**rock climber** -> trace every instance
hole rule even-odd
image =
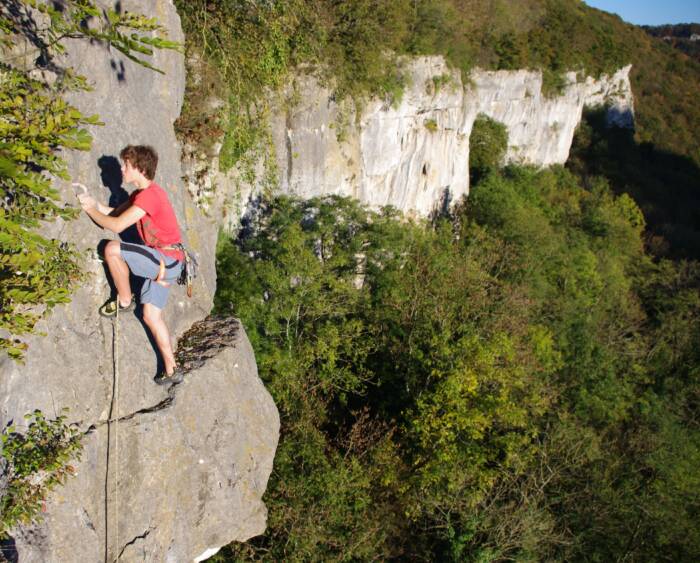
[[[157,374],[154,381],[159,384],[178,383],[183,379],[182,369],[177,365],[170,338],[170,334],[162,314],[168,298],[171,283],[180,276],[184,255],[181,244],[181,236],[176,217],[166,191],[154,181],[159,156],[151,146],[128,145],[120,153],[122,178],[124,183],[136,186],[128,200],[116,209],[99,203],[89,195],[82,184],[73,184],[82,188],[84,192],[78,196],[82,208],[93,221],[104,228],[118,234],[135,223],[143,244],[135,244],[113,240],[106,244],[104,255],[118,294],[100,307],[99,312],[104,317],[114,317],[119,307],[119,313],[133,311],[135,307],[135,299],[130,287],[129,272],[145,279],[140,294],[144,321],[152,333],[164,364],[164,370]]]

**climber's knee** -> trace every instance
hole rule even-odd
[[[161,310],[149,303],[145,303],[143,306],[143,320],[150,326],[154,323],[158,322],[161,316]]]
[[[117,259],[121,259],[121,242],[114,240],[106,244],[105,250],[105,259],[110,260]]]

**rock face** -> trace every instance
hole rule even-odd
[[[280,104],[270,121],[281,191],[307,197],[329,194],[338,194],[354,197],[373,207],[391,205],[409,214],[427,215],[438,206],[454,201],[469,191],[469,139],[475,118],[482,113],[504,124],[510,134],[506,160],[542,166],[566,162],[575,129],[586,106],[609,105],[609,118],[618,125],[630,127],[633,120],[633,99],[628,76],[630,67],[625,67],[610,77],[577,79],[575,72],[566,76],[567,84],[561,94],[548,98],[541,93],[542,75],[536,71],[473,71],[467,85],[462,83],[459,72],[449,69],[441,57],[423,57],[404,62],[408,85],[401,101],[393,105],[376,100],[369,101],[359,110],[349,101],[337,103],[329,89],[307,74],[297,76],[287,95],[299,102]],[[235,188],[237,171],[221,175],[215,161],[210,175],[190,184],[191,193],[200,194],[216,187],[216,206],[233,197],[244,204],[256,191]],[[230,208],[228,222],[235,225],[242,206]]]
[[[114,400],[106,392],[100,405],[109,408],[95,415],[84,439],[84,454],[76,475],[52,495],[44,524],[15,533],[20,562],[56,562],[104,560],[190,562],[236,539],[243,540],[265,531],[266,511],[261,499],[271,470],[279,426],[278,413],[257,375],[253,352],[240,324],[234,319],[208,319],[197,324],[182,340],[196,342],[188,352],[199,361],[189,362],[181,354],[178,359],[190,369],[182,384],[165,389],[158,388],[131,365],[128,346],[134,342],[127,334],[141,331],[138,320],[124,317],[120,323],[119,346],[120,354],[119,377],[106,381],[116,393]],[[69,386],[79,398],[79,391],[73,383]]]
[[[118,237],[98,228],[84,214],[75,221],[47,225],[44,233],[86,249],[85,268],[89,274],[68,305],[57,307],[38,328],[47,335],[28,339],[29,349],[24,366],[0,357],[0,423],[20,422],[24,414],[40,408],[48,417],[68,406],[70,421],[78,422],[85,433],[83,460],[77,465],[78,475],[50,497],[44,524],[14,532],[19,560],[49,562],[115,560],[121,552],[122,560],[189,561],[235,540],[242,541],[265,530],[266,512],[262,500],[278,439],[279,419],[274,403],[258,378],[253,352],[242,328],[232,321],[213,321],[200,331],[208,344],[198,354],[207,360],[192,366],[183,383],[167,390],[151,381],[157,370],[156,352],[138,312],[121,317],[118,328],[96,311],[110,294],[103,266],[94,250],[101,239]],[[95,199],[113,204],[124,196],[117,157],[126,144],[152,144],[161,156],[155,181],[167,188],[186,240],[199,257],[200,271],[191,300],[180,286],[174,286],[164,315],[175,338],[210,313],[215,287],[215,250],[218,225],[200,213],[181,183],[180,147],[172,126],[180,111],[184,90],[184,64],[182,55],[172,51],[158,51],[150,62],[165,72],[164,76],[136,64],[104,46],[71,39],[65,62],[91,82],[95,90],[75,96],[70,101],[88,115],[98,113],[105,126],[91,129],[94,139],[92,152],[68,154],[69,171],[74,181],[86,183]],[[168,29],[169,38],[183,42],[179,17],[168,0],[122,1],[121,9],[153,15]],[[78,205],[69,183],[58,183],[63,200]],[[211,336],[220,333],[227,335],[227,347]],[[119,366],[118,389],[115,374],[115,358]]]

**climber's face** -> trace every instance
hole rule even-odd
[[[122,163],[121,170],[124,183],[135,183],[141,173],[138,169],[134,168],[128,160],[124,160]]]

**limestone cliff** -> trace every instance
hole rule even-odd
[[[565,162],[584,107],[609,105],[609,118],[620,126],[632,126],[633,100],[627,66],[611,76],[579,78],[574,72],[566,74],[566,85],[561,94],[549,97],[542,94],[542,74],[537,71],[472,71],[467,84],[463,83],[459,72],[449,68],[441,57],[423,57],[404,62],[408,85],[400,101],[392,105],[373,99],[359,109],[350,101],[337,102],[330,91],[310,75],[298,75],[288,89],[286,102],[278,104],[270,120],[280,191],[307,197],[329,194],[352,196],[373,207],[392,205],[406,213],[427,215],[439,204],[455,200],[469,191],[469,139],[476,116],[482,113],[504,124],[509,134],[507,160],[543,166]],[[209,197],[218,211],[227,200],[240,202],[229,207],[228,222],[235,225],[242,208],[256,190],[237,181],[238,170],[220,174],[215,158],[208,174],[201,174],[202,163],[189,162],[189,189],[195,197]]]
[[[267,483],[278,438],[279,416],[257,373],[253,352],[243,329],[235,320],[209,320],[191,333],[181,351],[198,350],[183,383],[168,389],[155,385],[156,353],[139,315],[123,315],[118,328],[96,311],[110,293],[103,266],[94,250],[101,239],[116,237],[97,228],[84,214],[76,221],[46,225],[46,235],[75,243],[86,252],[87,279],[67,306],[57,307],[38,328],[47,335],[30,338],[26,364],[17,364],[5,357],[0,358],[0,423],[21,422],[24,413],[40,408],[48,417],[64,407],[70,407],[69,420],[78,422],[85,433],[85,451],[76,476],[48,500],[45,523],[13,532],[20,561],[54,562],[117,560],[190,561],[234,540],[244,540],[265,530],[266,511],[261,499]],[[105,126],[92,128],[94,140],[92,152],[67,154],[71,177],[89,186],[93,197],[112,204],[124,197],[117,157],[121,148],[129,143],[154,145],[161,157],[155,181],[168,189],[187,242],[198,253],[201,269],[192,300],[179,285],[173,288],[165,313],[174,337],[178,337],[210,313],[215,285],[215,245],[218,226],[201,214],[181,184],[180,148],[172,124],[179,114],[184,90],[183,55],[172,51],[158,51],[151,61],[164,75],[139,66],[105,46],[69,39],[65,63],[87,77],[94,90],[74,96],[70,101],[88,115],[98,113]],[[167,27],[171,39],[183,41],[178,14],[169,0],[123,1],[122,9],[154,15]],[[75,196],[67,182],[58,182],[63,200],[78,205]]]

